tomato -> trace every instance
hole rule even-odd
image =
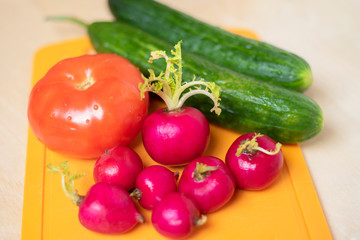
[[[38,81],[31,91],[28,108],[28,118],[30,126],[36,137],[46,145],[49,149],[71,157],[90,159],[98,158],[104,151],[118,145],[126,146],[131,143],[139,133],[144,120],[147,115],[149,100],[147,94],[142,101],[138,87],[139,83],[143,82],[140,71],[125,58],[112,54],[94,54],[65,59],[54,65],[43,78]]]

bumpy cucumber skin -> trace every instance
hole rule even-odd
[[[184,40],[182,48],[190,52],[203,57],[219,65],[254,78],[290,89],[301,92],[305,91],[312,83],[313,79],[311,69],[308,63],[302,58],[294,54],[264,42],[258,41],[240,36],[226,31],[218,27],[210,25],[174,9],[152,0],[109,0],[108,2],[112,13],[118,19],[135,26],[157,37],[165,40],[169,42],[173,45],[180,39]]]
[[[187,100],[187,105],[195,107],[203,112],[210,122],[241,133],[258,132],[265,134],[282,143],[295,143],[304,141],[313,137],[319,133],[323,126],[323,117],[321,109],[316,102],[303,94],[270,84],[258,81],[219,66],[198,56],[182,51],[183,65],[183,81],[191,81],[194,75],[201,77],[208,81],[212,81],[221,87],[221,103],[222,113],[218,116],[210,111],[213,102],[207,97],[200,95],[193,96]],[[153,69],[157,74],[165,69],[165,61],[159,60],[149,63],[150,52],[156,50],[165,50],[169,54],[173,46],[139,29],[124,23],[116,22],[99,22],[91,24],[87,29],[92,43],[97,52],[115,53],[126,58],[139,68],[144,75],[148,74],[148,69]]]

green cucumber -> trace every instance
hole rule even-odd
[[[183,75],[183,81],[191,81],[194,75],[207,81],[215,82],[221,89],[221,106],[222,112],[219,116],[209,111],[212,107],[212,101],[200,94],[187,99],[187,105],[194,106],[203,112],[210,122],[241,133],[256,131],[267,135],[282,143],[297,143],[311,138],[320,132],[323,126],[323,117],[321,109],[315,101],[303,94],[274,85],[262,82],[226,69],[198,56],[182,51]],[[148,69],[153,69],[157,75],[166,68],[165,61],[154,61],[151,65],[148,61],[151,51],[164,50],[169,53],[173,46],[139,29],[127,24],[119,22],[96,22],[88,25],[88,33],[95,50],[100,53],[114,53],[126,58],[140,69],[144,75],[148,75]]]
[[[174,45],[181,39],[183,41],[182,48],[187,51],[203,57],[217,64],[248,76],[293,90],[302,92],[308,88],[312,83],[313,78],[309,64],[302,58],[294,54],[276,47],[267,43],[243,37],[226,31],[218,27],[210,25],[160,3],[150,0],[109,0],[109,6],[113,14],[117,19],[135,26],[157,37],[165,40]]]

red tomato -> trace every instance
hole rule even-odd
[[[139,132],[147,113],[149,101],[147,96],[141,101],[138,85],[142,80],[140,71],[125,58],[112,54],[98,54],[94,55],[88,55],[62,60],[51,68],[44,77],[37,82],[30,95],[28,109],[28,117],[30,126],[37,138],[45,144],[49,149],[71,157],[91,159],[97,158],[106,150],[117,145],[125,146],[132,142]]]

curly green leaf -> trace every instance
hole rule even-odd
[[[169,111],[173,110],[180,109],[188,98],[196,94],[203,94],[209,97],[214,102],[214,106],[211,110],[217,114],[221,114],[220,103],[220,87],[212,82],[207,82],[203,79],[197,80],[196,75],[191,82],[182,83],[182,69],[181,46],[181,41],[179,41],[171,51],[172,56],[167,56],[166,52],[161,50],[152,52],[149,61],[151,63],[155,60],[164,58],[166,62],[166,67],[165,72],[161,72],[157,77],[152,69],[148,69],[150,76],[147,78],[143,76],[144,83],[140,84],[139,88],[141,92],[141,97],[143,98],[146,91],[154,92],[162,98],[166,104]]]
[[[75,189],[74,185],[74,181],[79,178],[83,177],[86,174],[81,174],[71,173],[69,170],[69,162],[66,161],[59,164],[59,166],[56,166],[49,164],[46,165],[49,172],[53,172],[54,173],[58,172],[61,174],[62,180],[62,187],[65,193],[68,197],[72,199],[72,200],[75,204],[79,205],[81,201],[83,198],[83,196],[80,196]]]

